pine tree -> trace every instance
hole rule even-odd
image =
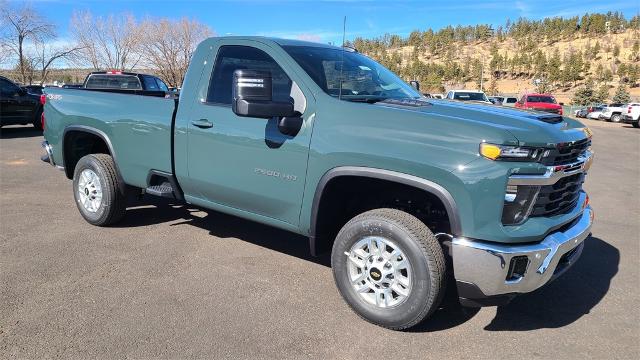
[[[593,89],[594,85],[592,81],[587,81],[584,85],[575,92],[572,101],[573,104],[582,106],[594,104],[595,102],[595,95]]]
[[[606,102],[609,96],[609,92],[608,91],[609,89],[607,85],[601,85],[595,93],[593,97],[593,102],[597,103],[601,103]]]
[[[620,84],[616,90],[616,91],[612,99],[613,103],[620,103],[625,104],[630,102],[631,100],[630,94],[627,91],[624,85]]]

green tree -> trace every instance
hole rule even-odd
[[[592,81],[587,81],[584,85],[575,92],[572,101],[573,104],[583,106],[592,104],[596,102],[595,100],[594,85]]]
[[[601,103],[606,102],[609,96],[609,89],[607,85],[601,85],[598,89],[594,94],[593,98],[593,102],[597,103]]]
[[[631,97],[629,93],[626,89],[624,85],[620,84],[616,90],[616,91],[612,99],[613,103],[621,103],[625,104],[630,102],[631,101]]]

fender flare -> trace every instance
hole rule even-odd
[[[311,214],[309,234],[309,243],[312,255],[317,255],[316,251],[317,221],[320,202],[326,185],[332,180],[338,177],[345,176],[353,176],[385,180],[394,182],[420,189],[437,197],[444,205],[449,218],[452,235],[457,236],[462,236],[462,228],[458,208],[452,195],[442,186],[436,183],[416,176],[394,171],[376,168],[352,166],[340,166],[328,170],[321,178],[317,185],[313,200]]]
[[[114,161],[116,171],[116,175],[120,181],[119,182],[121,185],[121,191],[125,191],[126,184],[125,184],[121,175],[116,157],[111,140],[106,133],[98,129],[91,127],[83,125],[71,125],[65,127],[63,131],[62,142],[62,155],[63,161],[66,160],[65,151],[66,147],[67,133],[73,131],[89,133],[93,135],[97,136],[103,140],[106,144],[110,154]],[[65,173],[69,179],[73,179],[73,173],[74,169],[70,169],[65,162]]]

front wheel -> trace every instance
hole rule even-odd
[[[87,222],[99,226],[106,226],[117,222],[124,216],[126,209],[126,193],[123,193],[116,171],[115,163],[110,155],[106,154],[91,154],[83,157],[79,160],[74,170],[73,185],[73,191],[76,204],[81,214]]]
[[[445,289],[445,262],[442,250],[434,235],[420,220],[409,214],[396,209],[375,209],[356,216],[343,227],[337,236],[333,247],[331,260],[334,279],[341,295],[354,311],[364,319],[377,325],[396,330],[407,329],[419,323],[431,314],[441,302]]]
[[[634,128],[640,128],[640,123],[638,122],[633,122],[632,125]]]

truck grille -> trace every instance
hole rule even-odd
[[[582,187],[585,177],[584,173],[577,174],[565,177],[559,180],[554,184],[541,187],[536,201],[531,212],[530,217],[536,217],[545,216],[545,217],[568,213],[577,205]]]
[[[543,164],[552,166],[559,165],[570,164],[578,161],[578,157],[584,153],[591,145],[591,140],[588,138],[574,142],[558,144],[555,149],[551,150],[542,160]]]

